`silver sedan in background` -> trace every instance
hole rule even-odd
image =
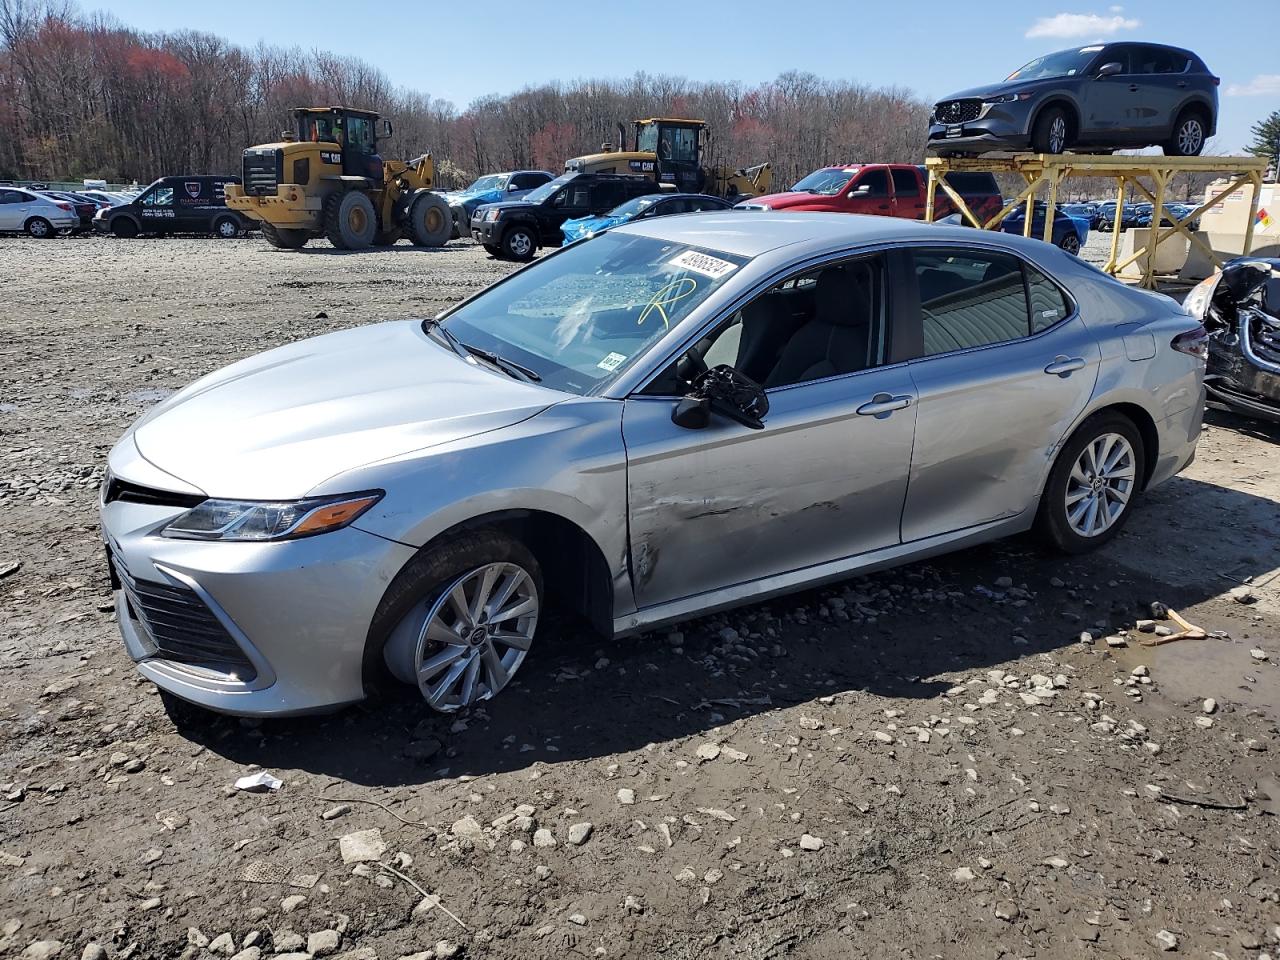
[[[1102,545],[1124,526],[1137,494],[1170,478],[1192,461],[1204,406],[1205,330],[1169,298],[1126,287],[1055,247],[1019,237],[875,217],[721,213],[635,222],[543,258],[433,320],[375,324],[296,343],[241,361],[191,384],[139,420],[111,451],[100,511],[123,639],[139,670],[171,697],[246,716],[294,714],[360,701],[384,672],[417,687],[433,709],[452,712],[498,694],[537,646],[547,605],[558,603],[612,637],[1035,528],[1052,547],[1074,553]]]

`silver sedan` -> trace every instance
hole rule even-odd
[[[1206,332],[1170,298],[1128,288],[1052,246],[1018,237],[873,217],[719,213],[637,222],[547,256],[433,320],[374,324],[297,343],[236,363],[189,386],[138,420],[111,452],[100,512],[124,644],[140,670],[169,696],[238,715],[298,714],[361,700],[385,673],[417,687],[433,709],[452,712],[495,696],[537,648],[547,606],[558,603],[612,637],[1035,528],[1049,545],[1071,553],[1098,547],[1119,532],[1140,492],[1167,480],[1192,461],[1202,418]]]

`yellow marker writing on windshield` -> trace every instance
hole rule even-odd
[[[697,287],[697,282],[693,278],[684,277],[668,283],[658,290],[638,318],[637,325],[643,325],[650,314],[656,310],[661,317],[665,328],[669,329],[669,317],[666,309],[679,300],[693,293]]]

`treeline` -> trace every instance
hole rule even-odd
[[[0,178],[146,181],[163,174],[238,171],[243,147],[276,139],[291,125],[294,106],[340,104],[374,109],[393,120],[396,133],[385,154],[406,159],[431,151],[444,186],[455,186],[485,172],[516,168],[560,170],[566,158],[598,149],[603,140],[616,140],[616,122],[654,115],[699,117],[711,123],[710,162],[738,167],[772,160],[776,186],[787,185],[821,164],[851,160],[917,161],[921,158],[929,106],[907,89],[874,87],[792,72],[757,87],[638,73],[629,79],[548,84],[478,99],[464,109],[419,91],[394,87],[380,70],[357,58],[265,46],[245,49],[205,33],[141,34],[102,15],[83,16],[68,0],[0,0]]]

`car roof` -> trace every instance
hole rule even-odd
[[[636,220],[615,228],[614,233],[639,235],[701,247],[752,258],[786,247],[804,244],[806,256],[838,251],[852,246],[891,242],[954,240],[972,241],[975,237],[974,228],[933,224],[899,218],[835,213],[737,210],[733,211],[696,213],[679,217]],[[987,230],[982,240],[999,238],[997,242],[1007,243],[1006,236]]]

